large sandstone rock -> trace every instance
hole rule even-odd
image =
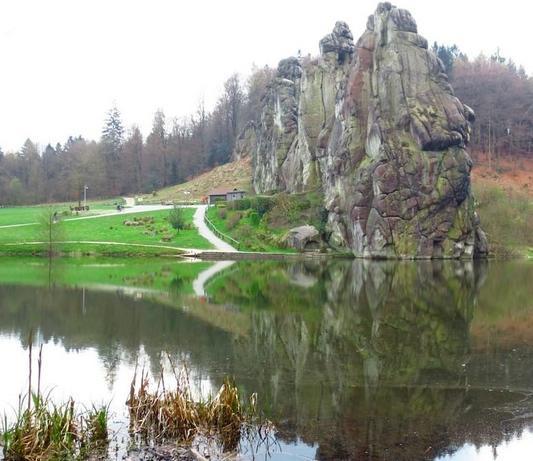
[[[320,247],[320,236],[318,230],[313,226],[309,225],[305,225],[290,229],[283,239],[283,242],[287,247],[296,249],[302,251],[309,251],[318,250]]]
[[[474,119],[473,111],[456,98],[446,76],[442,62],[428,49],[427,41],[417,33],[417,25],[409,12],[381,2],[375,13],[369,17],[366,30],[356,44],[346,23],[338,22],[333,31],[320,41],[320,58],[313,60],[289,58],[280,62],[276,78],[264,98],[261,119],[254,134],[253,160],[253,184],[258,192],[277,190],[292,192],[322,189],[329,214],[328,223],[333,245],[350,247],[356,256],[396,258],[470,258],[487,254],[487,242],[476,215],[470,185],[471,160],[465,149],[470,137],[470,124]]]

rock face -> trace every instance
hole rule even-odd
[[[470,187],[471,160],[466,151],[474,112],[456,98],[446,76],[442,62],[428,49],[427,41],[417,33],[417,25],[409,12],[386,3],[380,3],[375,13],[369,17],[366,30],[356,44],[346,22],[337,22],[333,31],[320,41],[320,56],[316,60],[289,58],[279,62],[277,74],[264,99],[260,122],[251,134],[246,134],[247,148],[253,155],[253,183],[257,192],[277,190],[296,192],[321,189],[325,197],[331,245],[349,247],[356,256],[391,258],[470,258],[487,254],[487,242],[476,214]]]

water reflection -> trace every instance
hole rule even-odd
[[[302,450],[319,459],[379,459],[404,460],[431,459],[456,453],[464,458],[469,446],[495,449],[506,440],[529,440],[527,429],[531,426],[533,377],[533,293],[529,281],[533,279],[533,266],[526,262],[490,263],[430,262],[414,263],[354,261],[284,263],[274,262],[239,262],[203,277],[210,266],[187,267],[155,264],[110,271],[112,281],[104,291],[68,282],[73,268],[62,266],[57,281],[17,285],[12,277],[0,289],[0,351],[3,355],[15,343],[24,347],[31,329],[38,331],[43,342],[56,344],[67,353],[76,352],[80,365],[104,378],[109,393],[118,393],[141,355],[157,374],[162,350],[187,360],[196,375],[217,386],[225,375],[233,375],[247,393],[258,391],[262,408],[277,425],[284,453]],[[192,288],[200,277],[203,297],[195,298]],[[78,262],[75,271],[92,273]],[[57,381],[65,377],[57,370]],[[91,360],[83,355],[92,350]],[[118,289],[121,283],[131,289]]]

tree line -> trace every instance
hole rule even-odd
[[[5,153],[0,149],[0,205],[8,205],[81,200],[85,185],[88,185],[92,197],[109,197],[128,194],[149,193],[161,188],[182,182],[206,170],[229,161],[239,132],[246,123],[256,120],[260,113],[260,102],[274,73],[272,69],[267,67],[253,69],[250,77],[244,83],[236,73],[226,80],[222,94],[211,112],[206,110],[204,103],[200,102],[195,113],[183,119],[167,120],[162,110],[155,112],[151,131],[145,139],[137,126],[124,127],[119,109],[113,106],[106,115],[100,139],[96,141],[77,136],[71,136],[62,144],[48,145],[42,150],[31,139],[27,139],[19,151]]]
[[[433,50],[443,62],[456,95],[461,101],[474,109],[476,115],[470,147],[473,151],[487,154],[489,160],[507,156],[525,155],[531,156],[533,152],[533,79],[527,75],[523,67],[517,65],[510,59],[501,56],[499,51],[490,56],[481,55],[471,60],[455,45],[447,46],[434,43]]]

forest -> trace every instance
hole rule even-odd
[[[261,101],[276,70],[266,66],[262,68],[253,68],[249,77],[244,81],[236,74],[230,76],[224,84],[223,92],[212,110],[208,111],[201,102],[195,113],[184,119],[167,120],[163,111],[156,110],[151,131],[145,138],[137,126],[124,127],[118,107],[113,107],[106,113],[100,140],[91,140],[72,135],[65,142],[41,147],[28,138],[17,152],[3,152],[0,146],[0,205],[11,205],[80,200],[85,185],[89,186],[90,194],[93,198],[152,192],[167,186],[180,183],[202,172],[229,161],[240,131],[249,123],[258,123],[261,115]],[[496,52],[489,57],[480,55],[471,60],[455,46],[446,46],[435,43],[432,48],[443,62],[456,95],[462,101],[474,109],[476,116],[470,148],[474,155],[484,153],[491,164],[504,157],[522,155],[531,156],[533,151],[533,78],[529,77],[523,68]]]
[[[42,149],[28,138],[18,152],[0,152],[0,205],[11,205],[80,200],[85,184],[89,187],[91,197],[108,197],[136,193],[149,193],[164,187],[182,182],[202,172],[229,161],[238,133],[245,124],[255,120],[260,111],[260,100],[275,72],[268,67],[252,69],[251,75],[244,83],[236,73],[228,78],[224,85],[224,90],[212,111],[208,112],[201,101],[195,113],[184,119],[167,120],[162,110],[155,111],[151,132],[144,138],[138,126],[124,127],[119,109],[113,106],[106,115],[99,140],[89,140],[79,136],[71,136],[63,144],[47,145]]]

